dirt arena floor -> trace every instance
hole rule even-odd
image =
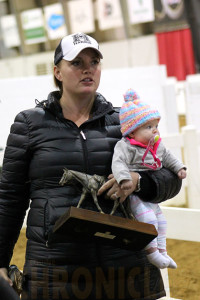
[[[167,242],[168,252],[171,257],[175,260],[178,266],[176,270],[169,269],[168,272],[169,276],[170,292],[170,297],[185,300],[200,300],[200,243],[168,239]],[[11,263],[15,264],[21,269],[23,268],[25,252],[26,239],[25,234],[24,228],[21,232],[19,239],[15,247],[13,257]]]

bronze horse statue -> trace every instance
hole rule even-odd
[[[76,171],[67,169],[68,168],[64,168],[64,172],[62,177],[59,182],[60,185],[64,186],[65,184],[69,184],[74,181],[78,181],[82,186],[82,193],[79,201],[77,207],[78,208],[80,207],[86,197],[86,193],[90,193],[92,196],[95,204],[97,208],[100,213],[104,213],[100,206],[98,202],[97,195],[97,193],[99,189],[106,181],[106,177],[104,176],[95,175],[91,175]],[[119,204],[121,208],[126,217],[128,217],[129,213],[127,213],[122,203],[121,204],[117,198],[114,202],[113,208],[110,214],[113,215]]]

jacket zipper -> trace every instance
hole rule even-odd
[[[83,131],[81,129],[80,133],[83,139],[86,140],[86,137]]]
[[[81,131],[80,129],[81,140],[83,151],[84,160],[85,164],[85,173],[89,172],[88,171],[88,161],[87,150],[86,143],[85,143],[87,139],[85,134],[82,129]]]
[[[85,164],[86,174],[88,169],[87,156],[87,149],[85,144],[86,138],[86,137],[83,131],[81,129],[80,133],[81,137],[81,141],[82,145],[84,158]],[[46,221],[47,223],[46,217],[47,219],[46,213],[47,215],[47,204],[46,202],[44,214],[45,214],[44,227],[45,225],[45,234],[46,244],[45,242],[47,249],[49,246],[48,235],[47,226]]]
[[[50,246],[48,244],[48,232],[47,228],[48,228],[47,224],[48,210],[47,212],[48,201],[45,205],[44,210],[44,232],[46,243],[46,247]]]
[[[72,123],[73,123],[74,126],[78,129],[81,136],[81,140],[80,138],[81,142],[83,151],[83,153],[85,164],[85,172],[87,173],[88,168],[87,155],[87,148],[85,144],[86,138],[87,140],[85,133],[79,128],[78,127],[74,122],[70,121]],[[61,121],[66,127],[66,120],[63,121],[62,119],[58,118],[60,122]]]

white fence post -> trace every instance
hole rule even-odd
[[[196,209],[200,208],[200,180],[199,161],[198,140],[198,135],[196,130],[194,126],[190,125],[189,125],[182,128],[183,139],[184,147],[184,153],[185,163],[187,167],[187,176],[188,198],[188,207],[191,208],[196,208]]]
[[[183,138],[182,134],[178,133],[174,133],[176,134],[171,134],[166,136],[162,136],[163,143],[165,144],[166,148],[167,148],[178,158],[182,161],[183,160],[182,156],[182,152],[181,150],[184,144]],[[179,193],[173,198],[163,202],[162,203],[163,206],[182,206],[187,204],[187,198],[185,186],[187,185],[187,181],[184,179],[182,183],[182,187]]]

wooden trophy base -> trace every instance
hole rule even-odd
[[[157,237],[157,232],[154,226],[150,224],[144,223],[129,219],[111,215],[107,214],[102,214],[98,212],[93,211],[74,207],[70,207],[56,222],[53,229],[53,235],[55,239],[57,234],[62,237],[62,241],[65,241],[65,236],[67,240],[70,236],[84,242],[99,240],[100,242],[129,250],[140,250],[144,248],[150,241]]]

